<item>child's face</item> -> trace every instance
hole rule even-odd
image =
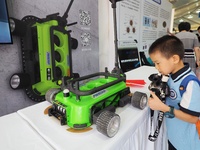
[[[150,54],[150,57],[154,63],[156,68],[161,74],[166,75],[172,73],[173,73],[174,67],[174,62],[173,57],[167,58],[163,56],[160,52],[161,51],[157,51],[154,53]]]

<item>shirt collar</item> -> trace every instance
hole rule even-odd
[[[187,74],[189,74],[191,72],[191,68],[190,68],[188,63],[184,63],[184,67],[177,71],[176,73],[172,74],[171,73],[171,78],[175,81],[177,81]]]

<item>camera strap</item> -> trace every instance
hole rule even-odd
[[[164,103],[166,102],[166,96],[169,96],[170,92],[169,87],[167,83],[168,79],[169,79],[169,75],[162,75],[158,73],[159,74],[153,74],[149,76],[149,80],[152,81],[148,88],[155,93],[160,100]],[[158,137],[163,120],[164,116],[164,112],[160,111],[158,112],[158,116],[156,122],[156,128],[154,134],[152,132],[153,128],[153,124],[155,113],[154,115],[154,110],[150,109],[150,113],[151,117],[150,122],[151,120],[150,129],[150,134],[148,138],[149,140],[153,142],[156,141],[157,137]],[[152,96],[151,94],[150,97]]]
[[[157,137],[158,137],[160,130],[163,120],[164,116],[164,112],[160,111],[158,113],[157,122],[156,129],[154,133],[154,135],[152,135],[153,122],[154,116],[154,110],[150,109],[151,119],[150,134],[148,138],[149,140],[153,142],[156,141]],[[163,103],[165,103],[165,100],[162,100]]]

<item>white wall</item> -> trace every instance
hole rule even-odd
[[[111,8],[111,4],[109,0],[99,0],[99,21],[99,67],[100,71],[104,71],[105,67],[108,67],[109,72],[110,71],[114,68],[115,58],[114,38],[114,34],[113,17],[113,9]]]

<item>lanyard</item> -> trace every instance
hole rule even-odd
[[[156,141],[157,138],[159,134],[160,130],[163,120],[164,116],[164,112],[160,111],[158,113],[157,120],[157,124],[156,129],[153,136],[152,134],[153,122],[154,114],[154,110],[150,110],[151,118],[151,119],[150,134],[148,138],[149,140],[153,142]],[[163,103],[165,103],[165,100],[162,100]]]
[[[149,80],[151,80],[152,81],[150,85],[149,84],[149,89],[154,92],[155,92],[155,93],[162,102],[165,103],[166,101],[166,96],[170,95],[169,94],[169,88],[167,84],[167,79],[168,81],[169,76],[165,76],[158,74],[153,74],[149,76]],[[158,137],[163,120],[164,116],[164,112],[160,111],[158,113],[156,127],[156,129],[153,135],[152,134],[153,123],[154,115],[154,110],[150,110],[151,117],[150,134],[148,138],[149,140],[153,142],[156,141],[157,137]]]

